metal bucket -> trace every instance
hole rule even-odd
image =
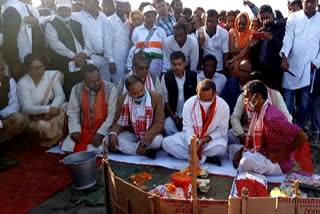
[[[63,159],[63,163],[68,166],[70,171],[73,182],[73,188],[77,190],[81,190],[89,188],[95,185],[96,183],[96,153],[94,152],[76,152],[78,153],[74,153],[67,156]]]

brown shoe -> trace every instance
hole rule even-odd
[[[19,163],[19,161],[17,160],[12,160],[8,159],[6,160],[0,160],[0,171],[4,171],[17,166]]]

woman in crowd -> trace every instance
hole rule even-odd
[[[25,131],[26,135],[32,142],[44,147],[51,147],[58,143],[58,141],[65,135],[64,128],[66,118],[65,109],[66,105],[63,105],[65,101],[65,96],[62,87],[63,75],[58,71],[46,71],[41,57],[30,54],[25,57],[26,74],[19,80],[17,87],[17,94],[21,107],[22,111],[26,116],[26,127]]]
[[[131,29],[131,31],[132,33],[134,29],[142,24],[143,20],[143,15],[141,11],[137,10],[134,10],[130,12],[129,18],[129,22]]]
[[[242,60],[247,57],[249,51],[250,45],[250,38],[252,34],[253,30],[250,29],[251,24],[249,16],[247,13],[243,12],[238,15],[235,21],[235,28],[231,29],[229,32],[229,50],[232,55],[232,59],[227,62],[228,67],[229,66],[231,73],[231,75],[236,76],[238,75],[238,66],[241,60]]]
[[[202,21],[200,16],[195,14],[195,15],[192,16],[191,21],[191,29],[189,34],[195,37],[196,38],[197,38],[196,31],[200,28],[202,27]]]

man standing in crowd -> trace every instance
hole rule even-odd
[[[197,76],[197,81],[198,83],[205,79],[207,79],[211,80],[215,83],[216,87],[217,94],[220,95],[225,86],[227,79],[224,75],[217,72],[216,73],[217,64],[217,60],[215,56],[211,55],[206,55],[203,61],[203,71],[199,72]]]
[[[206,27],[200,28],[197,32],[200,47],[203,49],[203,56],[210,55],[208,54],[215,56],[217,60],[217,72],[222,73],[224,73],[224,66],[228,57],[229,47],[229,35],[227,31],[219,26],[218,25],[218,14],[216,10],[209,10],[207,11],[206,20]]]
[[[171,5],[172,11],[173,9],[173,14],[176,20],[178,20],[178,18],[182,15],[183,7],[183,2],[180,0],[172,0]]]
[[[149,71],[156,74],[160,77],[163,70],[163,46],[166,35],[165,31],[161,28],[155,25],[156,18],[157,16],[157,12],[155,8],[151,5],[145,6],[143,11],[144,19],[144,23],[141,25],[135,28],[132,34],[132,41],[134,45],[131,49],[128,58],[127,65],[127,69],[130,70],[132,69],[132,61],[134,54],[139,52],[143,54],[147,59],[149,66],[150,64]]]
[[[70,135],[67,137],[62,146],[62,150],[68,152],[74,152],[90,150],[95,150],[102,151],[103,147],[102,142],[111,127],[114,120],[116,110],[117,96],[116,90],[113,84],[102,80],[99,73],[98,69],[95,65],[89,64],[83,67],[82,70],[84,77],[84,82],[75,85],[72,91],[68,107],[67,114],[69,118],[69,131]]]
[[[60,71],[64,74],[64,82],[63,84],[64,92],[68,100],[73,86],[83,80],[83,77],[80,68],[85,65],[87,57],[91,52],[88,50],[84,50],[85,46],[85,43],[82,31],[82,27],[80,23],[71,19],[71,9],[72,5],[71,0],[57,0],[57,14],[50,22],[46,24],[45,31],[46,39],[50,48],[52,52],[51,62],[51,66],[56,69]],[[78,71],[74,70],[70,70],[70,63],[79,69]]]
[[[81,12],[79,11],[83,10],[84,5],[83,0],[72,0],[72,12],[76,13],[77,12]]]
[[[41,4],[37,9],[39,12],[40,16],[50,16],[55,15],[56,7],[55,0],[41,0]]]
[[[314,71],[320,67],[320,27],[320,15],[316,10],[318,0],[303,0],[303,10],[297,12],[290,15],[287,22],[285,36],[283,42],[283,46],[280,52],[282,58],[282,62],[281,66],[284,72],[284,76],[282,86],[284,89],[284,99],[290,113],[292,114],[294,110],[296,92],[300,92],[300,101],[298,105],[298,115],[296,123],[299,127],[304,127],[308,113],[308,106],[311,82],[311,80],[315,77],[311,76],[311,71]]]
[[[258,15],[259,19],[263,26],[261,30],[264,34],[264,39],[254,39],[253,43],[254,45],[250,50],[251,58],[253,65],[253,69],[262,73],[263,77],[263,82],[269,87],[281,91],[281,84],[283,73],[281,69],[281,58],[279,55],[282,46],[282,42],[285,32],[285,22],[275,22],[274,16],[272,8],[268,5],[264,5],[260,7]]]
[[[114,124],[110,130],[109,135],[108,147],[113,151],[119,151],[125,154],[132,155],[144,155],[153,159],[155,158],[155,150],[160,148],[163,137],[161,133],[163,129],[165,116],[164,115],[162,98],[160,94],[146,90],[141,79],[134,75],[126,78],[125,85],[129,92],[119,97],[119,103],[117,107],[117,111]]]
[[[290,123],[282,112],[277,108],[270,104],[268,97],[267,87],[260,81],[251,81],[246,86],[244,92],[245,102],[252,107],[254,113],[249,128],[244,148],[237,152],[234,158],[234,165],[236,169],[239,164],[239,173],[252,172],[264,175],[280,175],[289,171],[295,166],[294,159],[302,170],[307,172],[312,173],[313,169],[310,150],[308,144],[306,144],[308,138],[304,132],[296,125]],[[300,161],[299,154],[304,156],[304,162]],[[304,165],[306,159],[309,164],[310,165]]]
[[[3,32],[3,49],[2,51],[3,57],[7,64],[8,64],[11,76],[17,81],[24,75],[24,69],[23,65],[25,56],[31,53],[44,55],[45,49],[45,41],[43,33],[40,27],[38,18],[39,14],[37,10],[30,5],[18,0],[7,0],[4,4],[2,10]]]
[[[115,12],[115,5],[113,0],[103,0],[102,3],[102,10],[104,14],[108,17],[112,16]]]
[[[117,86],[117,92],[119,97],[123,94],[127,93],[128,91],[124,84],[126,78],[132,75],[135,75],[141,79],[144,83],[144,85],[147,90],[156,92],[162,94],[162,88],[161,83],[159,78],[156,74],[152,73],[149,72],[149,66],[147,60],[144,55],[143,55],[139,53],[133,57],[133,64],[132,71],[128,73],[125,77],[125,78],[120,79],[120,80]]]
[[[102,79],[111,82],[111,76],[109,72],[109,67],[107,58],[104,57],[104,44],[105,36],[109,36],[105,32],[107,19],[106,15],[100,12],[99,11],[99,0],[84,0],[84,10],[77,13],[72,13],[72,19],[78,21],[82,26],[82,30],[84,38],[85,44],[85,49],[90,51],[89,55],[86,56],[91,59],[98,68],[100,72]]]
[[[169,36],[173,35],[173,27],[176,22],[176,18],[175,20],[174,16],[170,15],[168,11],[168,8],[165,1],[163,0],[154,0],[153,6],[154,5],[159,15],[157,20],[156,25],[160,27],[165,31],[167,36]]]
[[[188,68],[192,71],[197,71],[197,68],[199,60],[199,48],[197,39],[192,36],[187,34],[187,28],[186,24],[182,23],[178,23],[173,26],[174,34],[175,35],[169,36],[169,37],[165,39],[164,46],[164,70],[170,70],[171,68],[170,57],[172,53],[176,51],[180,51],[184,53],[186,60],[186,64]]]
[[[188,69],[186,69],[186,62],[184,54],[180,50],[172,53],[170,58],[172,66],[172,70],[165,73],[162,78],[161,82],[163,90],[164,100],[167,119],[165,121],[165,130],[167,135],[169,136],[182,131],[182,116],[183,108],[185,101],[196,94],[197,80],[196,76],[197,76],[196,72],[191,71]]]
[[[197,95],[192,97],[188,100],[186,102],[183,109],[183,132],[175,133],[177,134],[164,138],[163,141],[162,146],[165,151],[177,158],[187,160],[190,158],[190,149],[189,149],[191,137],[196,134],[198,141],[198,157],[202,164],[208,159],[207,161],[221,166],[220,160],[216,157],[222,157],[225,153],[227,149],[228,136],[227,135],[229,120],[229,108],[226,102],[216,95],[216,91],[215,84],[210,80],[204,80],[197,85]]]
[[[0,103],[0,144],[12,141],[16,137],[22,133],[24,129],[24,124],[25,122],[23,114],[19,113],[20,107],[16,94],[16,83],[13,78],[5,76],[5,64],[1,58],[0,60],[0,98],[1,96]],[[15,166],[18,164],[18,160],[11,160],[3,156],[3,151],[1,151],[0,160],[0,171],[6,170]]]
[[[125,74],[126,68],[126,64],[129,51],[130,35],[130,26],[128,20],[125,15],[128,7],[128,0],[115,0],[115,5],[116,13],[115,13],[109,17],[106,25],[106,29],[105,34],[106,34],[104,44],[105,45],[104,50],[105,57],[108,59],[109,65],[109,70],[111,77],[112,83],[117,84],[122,76]]]

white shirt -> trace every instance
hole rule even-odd
[[[58,108],[65,102],[65,97],[60,81],[56,80],[54,83],[53,87],[48,96],[47,102],[43,106],[41,103],[43,99],[46,90],[48,86],[51,81],[52,76],[54,75],[53,71],[46,71],[37,87],[34,82],[28,74],[27,74],[20,79],[17,86],[17,93],[18,99],[21,105],[22,112],[32,115],[36,115],[49,113],[50,107],[54,107]]]
[[[124,23],[123,22],[117,14],[113,14],[113,15],[109,17],[106,25],[106,30],[105,43],[104,50],[105,57],[107,57],[109,61],[109,63],[116,62],[114,61],[121,63],[126,63],[129,52],[130,34],[130,26],[128,20]]]
[[[85,42],[85,48],[91,51],[92,53],[88,55],[95,54],[102,54],[104,51],[104,38],[105,34],[104,29],[105,31],[105,25],[107,21],[107,16],[100,12],[96,20],[92,15],[87,12],[83,10],[77,13],[72,13],[72,19],[73,19],[81,23],[82,26],[82,30]]]
[[[317,12],[314,16],[308,19],[303,10],[296,12],[289,15],[286,26],[286,31],[285,36],[283,42],[283,46],[280,52],[280,55],[284,54],[287,58],[289,63],[289,71],[296,75],[294,77],[287,72],[284,72],[282,86],[287,89],[293,90],[302,88],[306,86],[310,85],[311,63],[313,63],[318,69],[320,66],[320,56],[319,52],[320,48],[320,13]]]
[[[211,37],[207,34],[205,26],[204,29],[206,40],[203,46],[204,57],[209,54],[215,56],[217,60],[218,64],[217,65],[217,71],[222,71],[224,68],[224,64],[223,66],[224,59],[223,57],[224,53],[228,53],[229,51],[229,32],[219,26],[217,26],[216,33],[210,38]],[[197,30],[197,34],[199,38],[198,32]]]
[[[10,91],[8,95],[9,101],[8,105],[0,111],[0,117],[1,115],[4,119],[5,118],[14,113],[15,113],[19,112],[20,108],[20,107],[16,93],[16,83],[14,79],[12,78],[11,77],[9,84],[10,82]],[[1,89],[1,82],[0,84],[0,91]]]
[[[218,93],[220,95],[225,86],[226,82],[227,82],[227,78],[224,75],[217,72],[215,72],[215,74],[213,78],[212,77],[212,81],[215,83],[216,87],[216,90]],[[203,80],[208,79],[205,76],[203,71],[199,72],[201,73],[198,73],[197,77],[197,81],[198,83],[202,81]]]
[[[180,47],[176,41],[174,37],[174,35],[172,35],[165,39],[164,44],[164,69],[168,71],[169,70],[171,69],[171,63],[170,58],[171,54],[175,51],[179,51],[183,52],[186,58],[186,64],[190,66],[190,70],[193,71],[197,71],[197,69],[199,58],[199,48],[197,39],[189,35],[187,35],[187,39],[183,47]]]
[[[51,49],[56,53],[62,56],[69,57],[67,58],[73,59],[76,54],[83,52],[83,49],[81,45],[77,40],[73,34],[69,24],[65,24],[71,33],[75,44],[76,50],[77,52],[75,53],[66,47],[59,39],[58,34],[55,28],[49,23],[47,23],[45,27],[45,36],[48,43]],[[86,54],[90,54],[89,50],[88,52],[87,50]]]
[[[132,69],[132,61],[134,54],[139,52],[140,49],[139,46],[142,46],[148,36],[150,31],[146,28],[144,24],[141,25],[135,28],[132,34],[131,40],[134,44],[132,48],[130,50],[127,62],[127,69],[130,70]],[[154,53],[159,55],[163,55],[163,49],[164,41],[167,37],[165,31],[161,28],[155,25],[151,28],[156,29],[149,41],[148,44],[143,51],[143,52],[150,53]]]
[[[178,93],[178,97],[176,110],[175,114],[180,118],[182,118],[183,107],[185,102],[184,97],[184,92],[185,74],[184,76],[180,78],[175,76],[176,84],[177,82]],[[169,101],[169,94],[166,85],[164,75],[162,77],[161,83],[163,91],[164,103],[168,103]]]

